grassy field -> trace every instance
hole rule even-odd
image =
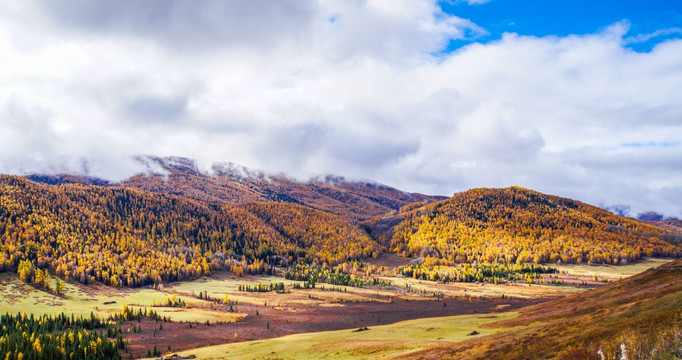
[[[145,288],[133,289],[108,287],[95,285],[87,286],[66,282],[63,297],[56,296],[23,283],[13,274],[0,274],[0,313],[11,313],[24,312],[36,314],[47,314],[62,313],[88,316],[92,312],[100,316],[105,317],[121,309],[124,304],[135,307],[146,307],[151,309],[152,301],[159,302],[172,295],[157,290]],[[191,308],[154,307],[154,311],[175,321],[194,321],[199,322],[212,321],[233,322],[244,315],[217,311],[211,311],[209,303],[198,299],[188,298],[182,298],[190,304]]]
[[[461,341],[471,339],[474,343],[479,338],[511,327],[527,314],[516,319],[517,313],[459,315],[470,311],[471,296],[474,307],[499,301],[504,296],[530,302],[534,299],[560,298],[586,292],[590,287],[607,285],[603,281],[571,286],[569,281],[596,277],[613,281],[668,263],[666,259],[648,259],[639,263],[621,266],[558,265],[565,285],[533,284],[443,283],[399,277],[381,277],[393,285],[374,288],[358,288],[318,283],[316,289],[291,289],[296,282],[273,276],[255,276],[235,277],[226,273],[218,273],[195,280],[168,284],[161,290],[150,288],[114,288],[95,284],[87,286],[75,283],[65,283],[64,296],[58,297],[21,282],[16,274],[0,274],[0,312],[44,314],[66,313],[86,316],[93,312],[105,317],[121,309],[123,305],[148,308],[174,296],[188,303],[186,307],[153,307],[155,311],[175,322],[166,326],[157,334],[151,334],[153,325],[146,324],[143,334],[128,333],[138,356],[144,354],[151,343],[149,336],[155,336],[160,349],[184,349],[215,344],[226,344],[182,352],[195,354],[204,359],[277,358],[288,359],[311,358],[367,358],[410,357],[411,353],[449,346],[459,347]],[[360,321],[344,326],[318,326],[300,329],[311,322],[300,320],[305,316],[319,324],[326,324],[329,316],[346,316],[344,312],[351,308],[377,311],[390,303],[410,311],[420,312],[422,319],[398,322],[391,325],[374,326],[368,331],[354,332],[350,330],[332,331],[328,330],[364,325],[364,316],[359,314]],[[266,285],[282,282],[286,285],[286,293],[238,291],[239,284],[254,286],[259,283]],[[437,299],[448,299],[448,313],[426,309]],[[489,322],[515,318],[503,328],[484,327]],[[509,304],[488,307],[486,311],[505,311]],[[176,322],[190,322],[202,324],[201,329],[194,328]],[[198,293],[206,294],[217,302],[197,298]],[[319,331],[304,334],[288,335],[300,331]],[[229,305],[219,303],[228,295]],[[468,337],[468,333],[477,330],[479,335]],[[409,308],[413,300],[423,300],[414,302],[416,308]],[[184,345],[175,347],[181,337]],[[437,318],[425,316],[457,315]],[[241,342],[247,339],[272,339]],[[411,317],[397,317],[393,322]],[[234,304],[235,312],[227,309]],[[238,332],[239,338],[231,336]]]
[[[318,289],[295,290],[287,294],[238,292],[239,284],[254,285],[258,283],[268,284],[283,282],[288,288],[298,282],[272,276],[250,276],[238,278],[224,274],[217,274],[192,281],[179,282],[169,285],[162,291],[149,288],[130,289],[126,288],[114,288],[98,285],[85,286],[67,282],[63,297],[57,297],[20,282],[15,274],[0,274],[0,313],[28,312],[36,314],[51,314],[57,312],[73,313],[77,315],[89,315],[90,311],[105,316],[121,309],[122,305],[149,307],[153,301],[159,302],[175,293],[189,303],[191,308],[155,308],[161,315],[177,321],[234,321],[245,315],[210,310],[210,302],[194,298],[197,293],[206,292],[210,297],[222,300],[226,294],[231,302],[261,305],[268,303],[277,306],[331,306],[345,302],[387,302],[392,296],[413,300],[438,296],[453,297],[499,297],[503,294],[510,297],[529,298],[562,296],[582,290],[571,286],[512,284],[443,283],[407,278],[385,277],[381,279],[391,282],[395,286],[381,289],[341,287],[342,291],[329,291],[333,286],[318,283]],[[669,259],[647,259],[635,264],[617,266],[553,265],[569,276],[581,278],[607,278],[612,281],[623,277],[627,277],[667,263]],[[413,290],[407,293],[406,284]]]
[[[606,278],[613,280],[634,275],[645,271],[646,270],[663,265],[674,260],[674,259],[651,258],[647,258],[639,262],[633,264],[621,265],[591,265],[579,264],[581,265],[571,264],[564,265],[548,264],[548,265],[556,268],[571,275]]]
[[[581,290],[574,287],[564,286],[553,286],[537,284],[527,284],[523,283],[513,284],[461,283],[452,283],[444,284],[439,282],[424,280],[420,280],[409,278],[385,278],[390,279],[395,283],[397,288],[405,288],[405,285],[409,285],[414,292],[402,294],[401,297],[405,297],[411,299],[415,298],[423,292],[432,297],[436,294],[443,294],[440,296],[453,297],[500,297],[504,294],[506,296],[520,298],[531,298],[563,296]]]
[[[682,359],[682,260],[678,260],[590,291],[581,293],[544,303],[520,309],[518,317],[498,323],[491,326],[511,327],[515,330],[496,333],[485,339],[474,339],[471,343],[437,346],[400,359],[463,359],[599,359],[598,351],[602,351],[605,359]],[[622,348],[627,350],[627,356],[623,356]]]
[[[220,273],[193,281],[180,282],[166,287],[165,291],[188,295],[206,292],[210,298],[223,299],[226,294],[230,301],[259,305],[269,303],[278,306],[288,306],[299,305],[322,306],[343,302],[387,301],[394,293],[387,291],[359,288],[355,288],[348,286],[333,286],[320,283],[316,289],[298,289],[286,294],[280,294],[273,292],[238,292],[238,285],[243,284],[252,286],[260,283],[267,285],[274,283],[284,283],[289,290],[295,283],[303,284],[303,282],[284,279],[280,277],[268,276],[260,277],[256,276],[236,277]],[[324,291],[332,288],[340,288],[346,291]]]
[[[621,269],[609,267],[574,269],[593,272],[584,274],[604,276],[609,274],[628,278],[588,292],[582,292],[550,302],[522,309],[516,312],[431,318],[399,322],[391,325],[371,327],[369,331],[357,332],[346,330],[301,334],[272,339],[205,347],[183,352],[196,355],[198,359],[378,359],[394,358],[403,359],[422,358],[426,359],[457,358],[501,359],[534,358],[540,354],[544,358],[596,358],[597,350],[602,349],[609,358],[620,358],[618,350],[624,343],[633,358],[656,358],[653,354],[676,353],[679,344],[682,296],[680,274],[682,264],[654,260]],[[628,272],[636,269],[654,268],[631,278]],[[475,336],[466,335],[475,330],[481,333]]]
[[[194,354],[200,359],[346,359],[380,358],[409,353],[438,345],[458,342],[487,335],[504,330],[504,328],[488,328],[484,325],[497,321],[512,319],[519,314],[515,312],[479,315],[466,315],[405,321],[393,324],[373,327],[366,331],[356,332],[345,330],[291,335],[280,338],[206,347],[192,350],[182,354]],[[472,331],[479,331],[478,335],[468,336]]]

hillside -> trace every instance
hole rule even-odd
[[[317,178],[304,182],[293,179],[283,175],[273,175],[232,164],[214,164],[210,172],[202,172],[193,160],[179,157],[145,157],[140,159],[151,164],[154,169],[161,170],[166,174],[154,173],[135,176],[114,186],[130,187],[153,192],[180,196],[203,201],[236,204],[258,201],[263,202],[269,201],[298,203],[333,214],[345,216],[355,221],[366,220],[373,216],[379,216],[414,202],[431,202],[441,200],[446,197],[408,193],[380,184],[366,182],[348,181],[341,177],[330,176]]]
[[[415,204],[406,206],[395,216],[382,219],[369,224],[376,239],[378,234],[383,234],[390,238],[390,250],[409,256],[430,256],[456,262],[523,262],[604,263],[618,264],[637,260],[643,256],[681,256],[682,252],[680,233],[654,225],[615,215],[602,209],[569,199],[548,195],[517,187],[500,189],[475,189],[455,194],[452,198],[431,204]]]
[[[260,273],[273,264],[303,259],[310,261],[316,260],[333,264],[350,259],[370,256],[380,251],[380,247],[348,219],[295,204],[283,203],[231,205],[208,204],[180,197],[152,193],[138,190],[74,184],[48,185],[13,176],[0,176],[0,270],[15,272],[21,260],[28,260],[35,266],[83,283],[101,281],[107,284],[137,286],[198,276],[214,269],[238,269]]]
[[[682,301],[682,259],[622,280],[598,289],[521,309],[521,316],[487,326],[513,329],[478,339],[449,346],[442,346],[405,357],[414,359],[599,359],[599,350],[608,359],[620,359],[625,348],[627,359],[672,359],[681,356],[680,342],[682,338],[682,310],[679,305]]]

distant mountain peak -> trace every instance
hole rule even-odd
[[[637,219],[645,221],[667,221],[678,220],[678,218],[674,217],[667,217],[664,215],[656,212],[650,211],[649,212],[641,213],[637,215]]]
[[[133,158],[137,169],[135,175],[121,181],[107,181],[85,175],[62,175],[56,176],[32,175],[30,179],[50,184],[65,183],[76,183],[117,187],[130,187],[157,193],[179,196],[207,202],[237,204],[252,202],[285,202],[302,204],[315,209],[339,215],[344,215],[356,221],[360,221],[392,211],[411,203],[421,201],[432,202],[446,198],[405,192],[382,184],[366,180],[350,180],[342,176],[334,175],[321,175],[304,180],[294,178],[282,173],[271,173],[261,170],[253,169],[231,162],[219,162],[207,165],[186,157],[174,156],[163,157],[150,155],[140,155]]]

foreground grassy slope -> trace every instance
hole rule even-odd
[[[598,350],[608,358],[621,358],[623,345],[630,359],[672,359],[682,357],[682,260],[676,260],[633,276],[591,291],[581,292],[556,300],[524,308],[514,312],[418,319],[384,326],[372,326],[369,331],[355,332],[348,330],[292,335],[274,339],[222,345],[183,351],[183,354],[196,354],[199,359],[311,359],[330,358],[353,359],[599,359]],[[478,331],[478,335],[468,336],[472,331]]]
[[[619,358],[622,354],[620,345],[624,344],[629,359],[679,358],[682,354],[682,259],[672,262],[598,289],[542,304],[521,309],[520,317],[490,325],[496,327],[514,329],[495,334],[483,339],[429,349],[405,358],[416,359],[583,359],[597,359],[599,349],[609,358]]]
[[[137,286],[196,277],[216,269],[242,268],[247,272],[261,273],[271,263],[305,259],[333,263],[372,255],[380,250],[378,245],[348,219],[295,204],[254,204],[249,206],[218,206],[178,197],[136,190],[72,184],[54,185],[39,184],[21,177],[0,176],[0,271],[16,272],[20,261],[26,260],[61,277],[70,278],[85,284],[96,281],[116,286]],[[287,222],[295,225],[283,229],[281,225]]]
[[[429,256],[442,258],[452,261],[469,263],[475,261],[491,262],[580,263],[602,263],[619,264],[635,261],[644,256],[678,256],[682,254],[682,235],[671,230],[616,215],[601,209],[576,201],[516,187],[501,189],[475,189],[456,194],[450,199],[423,206],[412,205],[404,208],[397,216],[403,220],[394,229],[390,246],[392,250],[412,256]]]
[[[484,325],[497,321],[514,318],[519,314],[512,312],[507,313],[478,315],[465,315],[404,321],[389,325],[373,326],[369,330],[356,332],[349,330],[344,330],[291,335],[279,338],[214,346],[185,351],[183,353],[196,355],[198,359],[321,359],[357,359],[382,358],[404,354],[411,354],[422,349],[429,348],[445,343],[456,343],[472,337],[467,335],[473,331],[478,331],[483,336],[501,331],[502,328],[485,328]]]

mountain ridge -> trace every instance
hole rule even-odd
[[[682,235],[671,226],[666,228],[613,214],[600,208],[577,201],[518,187],[500,188],[478,188],[454,194],[452,198],[428,204],[415,203],[404,207],[396,214],[377,219],[367,225],[370,235],[393,251],[416,257],[433,256],[456,262],[468,262],[472,261],[534,263],[556,262],[573,263],[621,263],[636,260],[643,256],[680,256],[682,252]]]
[[[146,165],[148,172],[140,173],[120,182],[111,182],[91,177],[68,175],[45,175],[35,174],[26,176],[33,180],[50,184],[67,183],[77,183],[95,185],[130,187],[157,193],[183,196],[197,200],[219,203],[238,204],[259,201],[291,202],[305,205],[315,209],[346,216],[358,222],[396,210],[407,204],[418,201],[430,202],[445,199],[445,196],[434,196],[405,192],[383,184],[367,181],[356,181],[333,175],[320,175],[301,182],[284,174],[271,174],[261,170],[255,170],[229,162],[213,163],[209,170],[202,170],[194,159],[180,157],[138,156],[137,160]]]
[[[0,174],[0,271],[15,271],[21,261],[29,261],[58,275],[85,283],[99,281],[112,285],[138,286],[195,277],[220,269],[260,273],[277,264],[299,261],[335,263],[377,255],[382,249],[366,233],[347,218],[291,203],[255,203],[235,205],[225,204],[217,205],[177,196],[129,188],[72,184],[46,185],[21,177]]]

